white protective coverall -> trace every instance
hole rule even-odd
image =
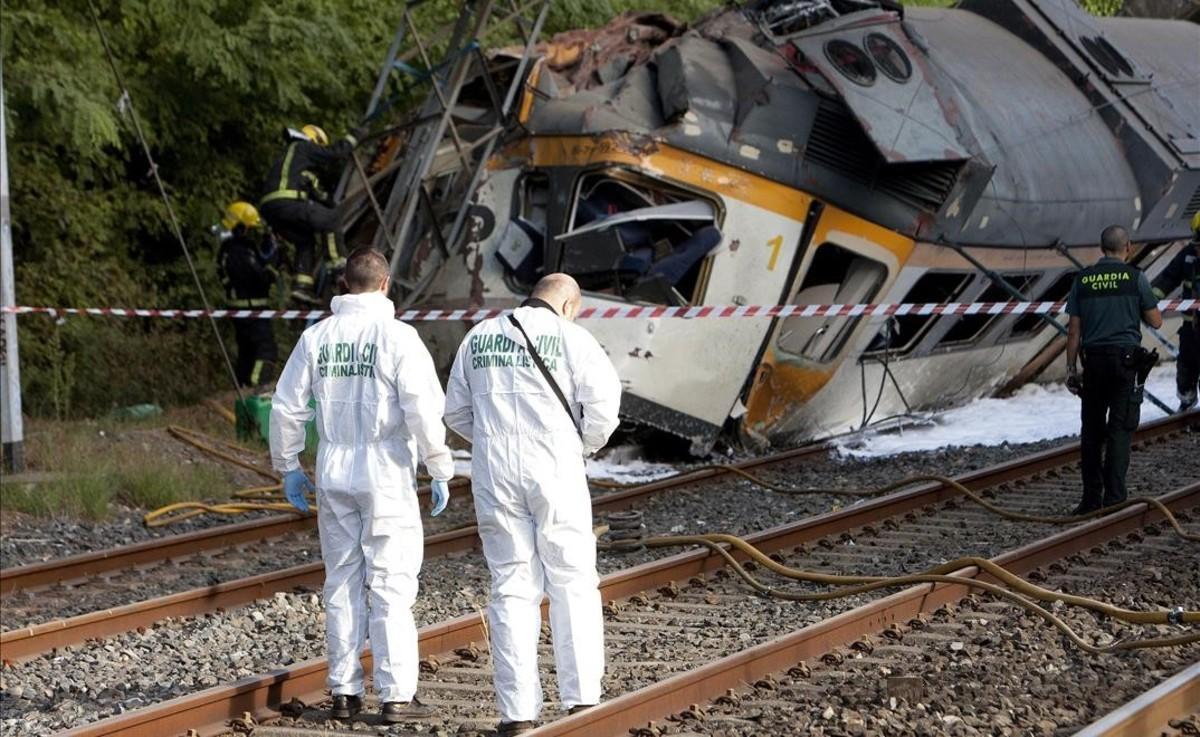
[[[364,687],[360,658],[368,633],[374,658],[374,687],[381,701],[409,702],[415,694],[418,674],[417,634],[412,614],[423,555],[423,533],[416,493],[416,463],[419,456],[434,479],[449,479],[455,470],[441,421],[445,398],[430,355],[414,329],[396,320],[394,304],[381,291],[333,297],[333,316],[305,330],[278,380],[272,404],[270,443],[274,469],[281,473],[299,468],[298,456],[304,446],[304,424],[315,415],[308,402],[313,398],[319,440],[316,475],[319,534],[326,575],[324,593],[329,671],[328,684],[333,694],[363,695]],[[370,616],[368,621],[366,586],[369,591]]]
[[[540,606],[544,593],[550,597],[550,619],[561,707],[599,703],[604,665],[603,626],[590,498],[583,458],[601,448],[617,425],[622,385],[606,353],[591,334],[545,307],[522,306],[514,312],[554,376],[580,423],[582,438],[545,379],[525,352],[523,335],[503,316],[483,321],[469,332],[457,353],[448,384],[445,424],[472,442],[472,485],[480,536],[493,581],[488,612],[495,685],[502,721],[534,721],[540,713],[543,698],[537,663],[537,647],[541,626]]]

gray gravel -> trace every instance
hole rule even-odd
[[[135,602],[319,561],[320,553],[317,531],[313,529],[266,539],[258,543],[240,545],[234,548],[208,550],[198,555],[161,562],[148,567],[119,571],[85,581],[16,592],[0,599],[4,630],[116,607]],[[464,499],[458,499],[436,518],[423,518],[425,534],[434,534],[474,522],[473,507]]]
[[[319,596],[293,592],[229,612],[163,623],[140,633],[130,633],[3,668],[0,725],[12,736],[42,734],[192,691],[215,682],[222,682],[323,654],[324,645]],[[692,492],[674,493],[646,505],[648,523],[655,532],[681,524],[746,533],[828,508],[828,502],[812,497],[788,497],[749,491],[741,481],[720,480]],[[797,464],[792,472],[778,472],[791,483],[816,486],[836,484],[868,488],[924,468],[955,474],[1026,452],[1028,448],[991,448],[979,453],[963,450],[880,461],[840,461],[835,458]],[[416,611],[418,623],[429,624],[483,608],[487,594],[487,571],[480,555],[470,554],[426,561]],[[1175,457],[1187,460],[1171,468],[1137,456],[1131,478],[1156,488],[1180,472],[1200,476],[1200,438],[1191,438]],[[978,541],[972,552],[988,553],[995,543],[1010,547],[1005,524],[988,522],[972,539]],[[924,563],[965,553],[958,534],[948,537],[942,545],[921,550]],[[819,607],[779,604],[789,608],[785,621],[799,623],[826,616]],[[885,553],[867,560],[901,570],[918,562]],[[627,555],[602,560],[604,571],[624,567],[634,562]],[[610,682],[610,694],[634,686],[634,682]],[[1045,532],[1025,528],[1025,536],[1037,537]],[[1075,504],[1074,498],[1063,501],[1065,507]],[[770,618],[777,623],[784,611]]]
[[[701,720],[678,717],[657,723],[663,734],[732,737],[802,734],[818,737],[980,737],[984,735],[1066,737],[1193,663],[1200,654],[1194,645],[1092,656],[1070,645],[1050,627],[1008,603],[985,596],[970,596],[954,606],[945,607],[919,627],[903,625],[899,642],[875,637],[871,653],[842,648],[836,661],[814,659],[701,707]],[[1173,539],[1167,530],[1156,536],[1129,538],[1054,566],[1041,585],[1094,597],[1138,611],[1180,605],[1193,610],[1200,608],[1200,582],[1195,569],[1195,545]],[[1185,631],[1183,627],[1125,625],[1076,608],[1057,607],[1058,614],[1094,644],[1107,645],[1119,639],[1175,636]]]
[[[134,571],[116,572],[102,579],[14,594],[3,599],[3,629],[9,630],[236,579],[318,560],[319,548],[315,530],[218,552],[212,556],[181,559]],[[826,496],[796,498],[773,494],[762,495],[747,481],[722,481],[649,499],[643,506],[650,533],[713,531],[719,529],[744,533],[784,523],[848,501]],[[765,477],[787,484],[840,488],[872,488],[912,473],[933,471],[955,475],[1056,445],[1047,442],[1017,446],[979,447],[903,455],[885,459],[860,460],[840,457],[833,453],[762,472]],[[64,545],[82,549],[101,544],[104,535],[112,535],[108,547],[167,534],[178,534],[231,522],[228,517],[202,516],[170,527],[147,530],[136,511],[122,508],[113,522],[97,524],[25,518],[15,523],[31,527],[17,538],[0,538],[5,546],[37,533],[44,540],[58,539]],[[460,491],[442,516],[424,519],[426,535],[474,523],[473,508]],[[730,493],[754,498],[754,509],[734,515],[733,528],[724,522],[732,513]],[[604,573],[629,563],[618,556],[604,563]],[[258,514],[235,518],[243,521],[263,516]],[[680,515],[680,504],[690,512],[687,517]],[[611,490],[596,489],[598,495]]]
[[[44,519],[14,512],[5,512],[4,533],[0,538],[0,568],[8,568],[156,539],[231,523],[230,518],[212,515],[196,517],[167,527],[147,528],[142,521],[145,510],[135,509],[114,503],[110,508],[110,518],[104,521],[94,522],[63,518]],[[238,522],[264,517],[275,513],[250,513],[237,517]]]
[[[230,518],[211,515],[201,516],[160,528],[146,528],[141,521],[145,511],[114,504],[110,509],[110,518],[104,521],[92,522],[61,518],[44,519],[6,511],[0,543],[0,568],[8,568],[185,533],[232,523]],[[1052,447],[1067,441],[1061,440],[1010,446],[985,447],[981,446],[927,454],[915,453],[895,457],[896,468],[921,463],[921,458],[932,458],[952,469],[987,465],[1041,448]],[[841,463],[847,476],[861,469],[889,467],[894,459],[874,459],[869,461],[845,460]],[[453,503],[446,514],[455,520],[450,526],[470,521],[469,505],[461,506]],[[270,513],[251,513],[237,516],[232,521],[241,522],[265,516]],[[455,509],[465,508],[467,513],[460,518],[453,515]]]

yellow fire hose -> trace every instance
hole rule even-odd
[[[252,471],[274,482],[273,485],[243,489],[233,493],[233,501],[210,504],[202,502],[183,502],[171,504],[144,514],[143,521],[147,527],[161,527],[205,514],[235,515],[249,512],[270,511],[303,514],[281,497],[280,477],[272,471],[257,466],[215,446],[222,445],[231,450],[246,452],[243,448],[194,430],[173,425],[166,428],[171,435],[207,454],[227,462]],[[315,497],[309,495],[310,504],[315,505]]]
[[[733,535],[711,534],[705,535],[652,537],[644,540],[630,540],[600,544],[605,548],[619,550],[642,545],[648,547],[703,546],[722,557],[741,579],[761,594],[790,601],[820,601],[848,597],[880,589],[902,587],[923,583],[957,584],[986,591],[1015,604],[1040,617],[1058,629],[1081,649],[1094,654],[1114,653],[1118,651],[1184,645],[1200,642],[1200,631],[1174,637],[1120,641],[1108,646],[1095,646],[1083,639],[1064,621],[1047,609],[1020,596],[1017,592],[1045,601],[1061,601],[1065,604],[1084,607],[1130,624],[1194,624],[1200,622],[1200,611],[1143,612],[1125,609],[1084,597],[1055,592],[1032,584],[986,559],[967,557],[948,562],[919,573],[896,576],[854,576],[826,574],[787,567],[778,563],[744,540]],[[825,592],[801,592],[781,590],[762,583],[740,563],[724,545],[735,548],[779,575],[791,579],[843,587]],[[946,574],[970,566],[975,566],[996,577],[1016,591],[989,582]]]
[[[143,517],[144,524],[148,527],[159,527],[172,524],[204,514],[232,515],[263,511],[288,512],[300,515],[305,515],[280,496],[282,485],[245,488],[233,494],[234,499],[256,501],[233,501],[210,504],[202,502],[181,502],[168,505],[147,513]],[[315,495],[305,495],[311,507],[315,508],[316,502]]]

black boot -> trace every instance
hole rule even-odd
[[[332,719],[346,720],[350,719],[361,711],[363,704],[361,696],[337,694],[333,696],[330,714]]]
[[[514,737],[531,731],[536,727],[533,721],[518,721],[516,722],[501,722],[498,726],[495,732],[495,737]]]
[[[1072,511],[1071,516],[1081,516],[1089,514],[1101,508],[1101,503],[1095,500],[1085,499],[1079,503],[1077,507]]]
[[[388,723],[396,723],[413,719],[420,719],[432,716],[434,711],[432,707],[423,704],[415,698],[409,702],[385,702],[382,707],[381,713],[383,720]]]
[[[572,715],[576,714],[593,707],[595,704],[579,704],[581,705],[576,705],[568,709],[568,715]]]

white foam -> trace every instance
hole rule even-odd
[[[639,459],[640,449],[633,446],[621,446],[605,451],[603,458],[586,458],[586,471],[589,479],[610,481],[622,484],[633,484],[646,483],[673,475],[677,472],[675,468],[666,464],[649,462]],[[467,450],[453,450],[452,454],[455,461],[455,472],[457,476],[471,477],[471,452]]]
[[[1007,399],[984,398],[934,416],[928,426],[853,436],[835,441],[840,453],[857,457],[883,457],[900,453],[976,445],[994,446],[1006,443],[1026,443],[1077,435],[1079,428],[1080,400],[1060,384],[1028,385]],[[1147,382],[1147,389],[1170,407],[1175,405],[1175,364],[1167,363],[1154,369]],[[1165,413],[1147,398],[1142,406],[1141,418],[1143,423],[1164,417]]]

